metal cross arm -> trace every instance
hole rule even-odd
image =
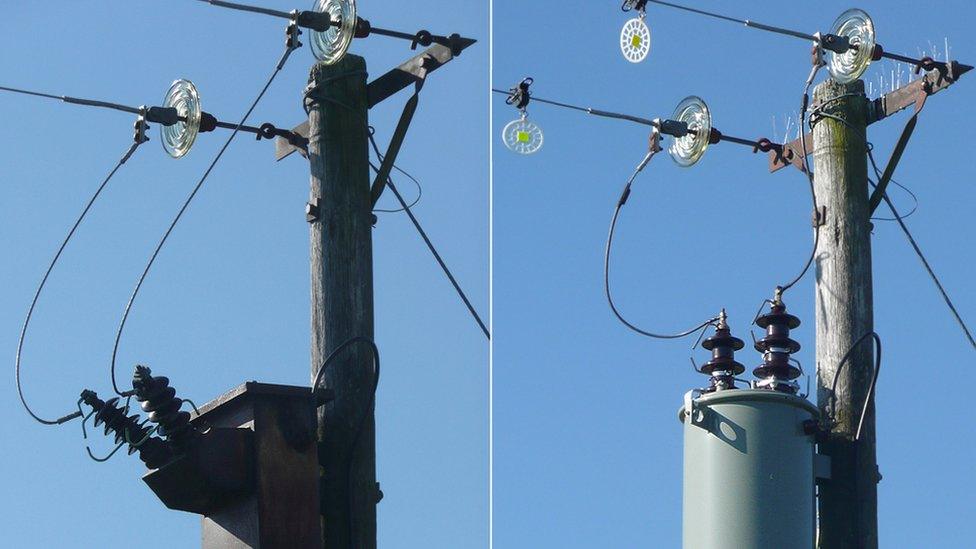
[[[870,102],[867,123],[872,124],[914,105],[922,95],[931,96],[947,88],[973,67],[952,61],[930,70],[921,78],[892,91]],[[778,150],[770,150],[768,155],[769,169],[771,173],[793,164],[802,169],[802,141],[798,138],[780,146]],[[807,132],[805,138],[807,143],[812,143],[812,132]],[[813,153],[808,149],[807,154]]]
[[[450,61],[455,57],[450,48],[439,44],[435,44],[423,52],[417,55],[369,83],[367,87],[367,101],[369,109],[409,86],[423,83],[427,75]],[[300,152],[303,156],[307,156],[307,150],[294,144],[287,139],[279,137],[276,141],[275,157],[279,161],[296,151]],[[309,123],[306,121],[290,130],[293,135],[307,141],[309,134]],[[462,46],[466,48],[475,43],[475,40],[470,40]]]

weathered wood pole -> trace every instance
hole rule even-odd
[[[821,228],[816,270],[816,353],[819,408],[825,414],[834,375],[841,360],[857,339],[873,330],[873,316],[869,197],[866,150],[866,102],[862,80],[842,85],[828,79],[815,88],[813,105],[823,105],[823,111],[839,118],[821,117],[814,122],[813,137],[814,179],[818,204],[826,209],[825,224]],[[873,373],[872,339],[866,338],[853,353],[849,363],[840,372],[836,392],[835,424],[818,450],[831,458],[831,478],[819,486],[819,547],[833,549],[842,548],[877,549],[877,472],[874,405],[868,407],[860,440],[854,441],[857,426]]]
[[[370,182],[368,169],[366,64],[362,56],[348,55],[333,65],[316,64],[311,70],[307,99],[310,129],[309,156],[311,170],[310,231],[311,297],[311,368],[313,378],[330,352],[352,337],[373,338],[373,301]],[[376,505],[379,494],[375,479],[375,428],[370,404],[373,387],[372,358],[367,345],[358,344],[348,347],[324,372],[325,385],[335,390],[335,400],[319,409],[318,422],[323,549],[376,548]]]

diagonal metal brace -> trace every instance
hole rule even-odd
[[[954,61],[947,64],[947,70],[934,69],[928,72],[921,78],[888,93],[870,102],[867,114],[867,124],[871,124],[915,105],[920,95],[933,95],[957,82],[960,77],[972,68],[967,65],[963,65]],[[799,138],[783,145],[784,150],[789,149],[794,152],[788,159],[774,151],[769,151],[769,172],[774,172],[791,165],[799,167],[802,163],[802,158],[796,158],[803,154],[801,143]],[[808,132],[805,138],[808,144],[812,142],[812,132]],[[807,153],[813,153],[808,148]]]
[[[423,83],[427,75],[450,61],[454,58],[449,47],[438,44],[434,44],[423,52],[408,60],[396,68],[370,82],[367,87],[367,100],[369,109],[411,85]],[[307,156],[307,151],[284,139],[278,137],[276,141],[275,152],[276,160],[279,161],[298,150],[303,156]],[[293,128],[292,133],[305,139],[309,138],[309,125],[307,121]],[[460,44],[462,50],[475,43],[475,40],[467,40]]]

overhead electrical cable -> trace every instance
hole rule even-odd
[[[80,411],[55,419],[45,419],[37,415],[28,404],[23,392],[21,377],[21,363],[23,347],[32,316],[41,294],[51,273],[69,242],[97,199],[120,168],[134,153],[141,143],[146,141],[140,140],[137,132],[137,138],[97,188],[68,232],[48,266],[34,294],[19,336],[15,361],[15,381],[20,400],[27,413],[37,422],[46,425],[58,425],[80,416]]]
[[[971,346],[976,350],[976,342],[969,328],[959,313],[940,280],[934,271],[905,223],[890,199],[885,192],[881,197],[887,205],[909,242],[918,258],[922,263],[929,276],[939,291],[948,308],[958,324],[963,331]],[[868,149],[868,156],[877,177],[880,177],[881,171],[877,165],[870,147]]]
[[[604,269],[604,284],[605,294],[609,305],[616,318],[627,327],[638,334],[657,339],[677,339],[693,334],[718,321],[718,317],[712,318],[699,324],[693,328],[673,334],[660,334],[641,329],[624,318],[614,303],[610,286],[610,259],[614,233],[620,210],[627,201],[630,195],[632,185],[637,176],[644,168],[656,152],[657,145],[655,140],[652,144],[652,149],[644,157],[625,185],[615,207],[611,221],[605,248]]]
[[[233,140],[241,129],[276,77],[283,67],[288,52],[292,49],[290,45],[281,61],[277,63],[271,75],[260,92],[234,129],[189,195],[187,197],[160,240],[149,259],[125,307],[116,335],[111,356],[110,373],[113,389],[117,395],[127,395],[128,393],[119,390],[115,374],[118,349],[125,325],[133,304],[146,278],[162,248],[175,227],[206,180]]]
[[[403,210],[407,215],[439,265],[485,336],[490,340],[491,336],[486,325],[462,289],[451,271],[448,267],[413,213],[410,205],[408,205],[393,183],[392,178],[387,177],[386,185],[390,188]],[[382,163],[384,158],[379,149],[372,132],[369,132],[369,139],[375,154]],[[379,171],[374,165],[374,170]]]

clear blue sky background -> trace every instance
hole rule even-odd
[[[605,303],[602,285],[603,247],[612,210],[622,185],[646,150],[647,128],[539,104],[530,105],[530,117],[545,130],[545,147],[533,157],[516,156],[501,145],[500,130],[518,114],[497,95],[493,102],[494,184],[494,314],[495,541],[497,547],[678,547],[681,541],[681,429],[675,415],[684,392],[706,381],[689,367],[691,340],[660,342],[637,336],[618,323]],[[618,52],[619,30],[627,18],[616,1],[580,3],[495,1],[494,87],[507,88],[526,76],[535,77],[534,92],[541,97],[650,117],[666,117],[685,95],[701,95],[712,109],[715,126],[727,134],[750,138],[773,137],[773,116],[783,137],[782,116],[796,112],[808,66],[808,43],[656,6],[647,6],[654,45],[646,62],[632,66]],[[766,159],[740,146],[723,144],[711,147],[697,166],[682,170],[662,153],[639,178],[620,220],[614,263],[616,297],[626,316],[650,330],[672,331],[691,326],[726,306],[736,335],[748,340],[748,324],[760,301],[799,270],[811,248],[810,205],[805,178],[796,170],[767,174]],[[955,388],[965,385],[974,354],[895,223],[876,222],[873,238],[875,326],[884,340],[884,363],[878,391],[881,545],[890,548],[971,546],[968,524],[974,489],[972,427],[966,420],[970,404]],[[967,80],[930,100],[895,177],[918,193],[920,210],[907,221],[967,320],[976,325],[971,213],[974,207],[971,132],[975,82]],[[873,15],[880,41],[891,51],[914,54],[947,36],[957,57],[972,64],[976,56],[971,27],[976,10],[970,2],[884,2],[868,0],[856,4]],[[811,32],[825,30],[852,2],[689,2],[699,7]],[[804,347],[797,357],[813,370],[813,278],[809,276],[786,296],[791,311],[805,322],[794,334]],[[869,128],[880,161],[885,162],[908,116],[906,112]],[[745,349],[738,358],[751,369],[760,361],[757,353]],[[910,201],[896,190],[892,198],[907,211]],[[867,78],[876,82],[885,65],[868,70]]]
[[[58,243],[91,193],[130,144],[134,116],[4,93],[0,98],[0,117],[7,128],[0,140],[0,205],[0,345],[10,369],[2,390],[0,480],[4,487],[0,526],[8,547],[98,547],[131,542],[147,548],[198,546],[199,518],[165,509],[140,479],[142,463],[122,454],[102,466],[86,457],[78,421],[56,428],[37,426],[20,408],[12,379],[16,340],[30,297]],[[133,310],[120,351],[121,376],[127,378],[138,361],[171,378],[181,395],[202,403],[247,380],[303,385],[309,384],[308,228],[303,215],[308,193],[308,163],[296,156],[275,164],[272,144],[240,133],[167,243]],[[404,214],[381,214],[374,235],[377,341],[382,352],[383,374],[377,399],[378,477],[386,497],[377,507],[381,547],[482,547],[486,545],[488,502],[488,345]],[[285,20],[219,9],[195,1],[142,2],[4,2],[0,19],[0,82],[5,85],[131,104],[159,104],[173,79],[187,77],[198,85],[205,110],[235,123],[266,81],[283,48]],[[65,253],[37,309],[24,354],[25,392],[40,414],[51,418],[69,412],[83,387],[109,396],[108,360],[122,308],[151,249],[228,134],[223,131],[200,135],[190,155],[176,162],[164,154],[154,126],[151,138],[116,176]],[[375,25],[407,31],[458,32],[481,41],[429,80],[398,163],[424,183],[424,198],[414,210],[481,313],[488,315],[488,3],[433,0],[411,3],[373,0],[361,2],[360,13]],[[296,51],[250,120],[290,127],[304,120],[300,97],[313,59],[308,46]],[[373,78],[413,55],[407,42],[374,37],[355,41],[350,51],[366,57]],[[380,143],[386,146],[408,93],[403,92],[370,112]],[[307,9],[312,0],[253,2],[280,10]],[[110,448],[110,440],[99,435],[90,442],[98,454]],[[414,194],[410,181],[397,179],[406,196]]]

